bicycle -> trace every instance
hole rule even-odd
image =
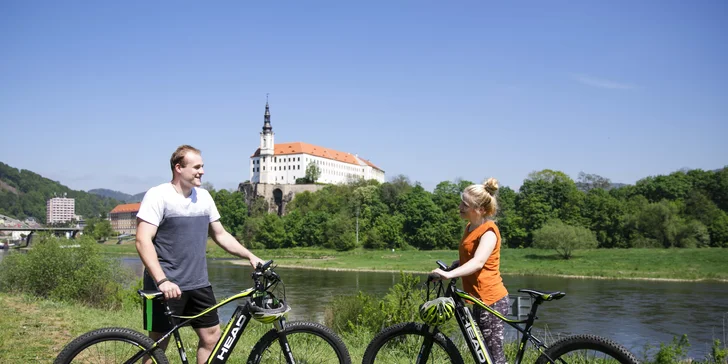
[[[502,315],[478,299],[456,287],[457,278],[452,279],[444,290],[443,281],[439,280],[434,283],[432,291],[436,299],[430,300],[430,285],[436,277],[428,274],[426,303],[420,306],[420,316],[425,323],[410,322],[397,324],[384,329],[377,334],[368,345],[363,358],[362,364],[385,363],[463,363],[463,359],[455,343],[437,328],[454,316],[475,363],[485,363],[492,364],[493,360],[484,342],[483,336],[464,301],[469,301],[491,313],[520,332],[522,337],[518,346],[515,364],[520,364],[523,360],[526,347],[528,342],[534,345],[540,354],[536,361],[537,364],[554,363],[583,363],[587,362],[632,364],[639,362],[627,349],[608,339],[593,335],[577,335],[561,338],[549,346],[535,336],[531,332],[539,305],[544,302],[562,299],[566,294],[560,291],[550,292],[527,289],[517,290],[531,296],[534,301],[526,320],[511,320]],[[592,350],[601,355],[590,359],[589,355],[578,355],[581,350]],[[437,264],[443,270],[455,269],[456,265],[448,267],[438,259]]]
[[[166,314],[173,327],[158,340],[154,341],[146,335],[128,328],[116,327],[98,329],[84,334],[67,344],[55,360],[54,364],[87,363],[141,363],[144,356],[149,356],[154,364],[169,364],[168,359],[160,346],[161,342],[173,334],[182,364],[188,364],[179,329],[191,320],[203,315],[212,310],[242,299],[243,301],[235,310],[206,362],[210,364],[223,364],[229,359],[238,341],[252,318],[264,324],[273,324],[274,328],[264,334],[252,349],[246,362],[250,364],[271,363],[351,363],[349,352],[342,340],[330,329],[318,323],[300,321],[287,323],[284,315],[291,309],[285,300],[285,285],[283,285],[283,299],[276,298],[272,292],[281,280],[278,274],[270,267],[273,260],[261,264],[251,273],[254,286],[221,301],[195,316],[184,316],[172,315],[168,306]],[[154,300],[163,300],[163,294],[158,291],[145,291],[139,290],[144,306],[148,308],[145,323],[151,324],[151,305]]]

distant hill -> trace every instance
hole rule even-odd
[[[0,214],[6,215],[22,221],[30,216],[40,223],[46,223],[46,204],[49,199],[55,196],[64,196],[75,199],[75,213],[86,218],[104,216],[121,202],[114,198],[104,197],[82,191],[73,190],[56,181],[51,180],[31,171],[14,168],[0,161]]]
[[[111,198],[124,202],[129,203],[141,202],[144,196],[145,192],[139,193],[135,195],[130,195],[122,192],[106,189],[92,189],[87,192],[93,194],[100,196]]]

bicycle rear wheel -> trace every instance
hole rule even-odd
[[[125,328],[102,328],[83,334],[65,346],[54,362],[54,364],[81,364],[85,363],[94,364],[110,364],[125,363],[135,355],[153,346],[154,341],[139,332]],[[150,352],[153,364],[168,364],[168,360],[161,348],[156,348]],[[133,363],[142,363],[142,358]]]
[[[378,363],[382,364],[419,363],[463,363],[463,360],[455,344],[439,331],[434,334],[429,331],[430,327],[419,323],[410,322],[395,325],[381,331],[370,343],[366,349],[362,363],[367,364]],[[425,351],[422,355],[428,355],[427,362],[417,358]],[[428,347],[430,350],[421,350]]]
[[[560,339],[547,349],[546,352],[539,357],[536,363],[541,364],[551,363],[549,356],[556,363],[580,364],[585,363],[614,364],[618,363],[625,364],[635,364],[639,362],[627,349],[611,340],[601,337],[593,335],[577,335]]]
[[[348,350],[342,340],[330,329],[317,323],[309,322],[288,322],[284,331],[287,342],[296,363],[350,364],[351,360]],[[248,364],[260,364],[283,363],[287,362],[279,340],[281,334],[273,328],[265,334],[256,344],[253,348],[247,361]]]

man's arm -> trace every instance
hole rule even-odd
[[[136,247],[138,253],[149,274],[156,283],[166,278],[166,277],[158,261],[158,257],[152,241],[157,231],[157,226],[151,224],[141,219],[137,218]],[[181,297],[181,290],[174,282],[166,281],[158,285],[158,289],[164,293],[166,299]]]
[[[263,261],[247,249],[241,244],[230,234],[226,231],[218,219],[210,224],[209,234],[216,243],[226,251],[231,254],[244,259],[248,259],[252,267],[255,268],[258,263],[264,263]]]

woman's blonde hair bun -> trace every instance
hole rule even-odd
[[[483,184],[483,185],[485,189],[491,196],[495,195],[499,187],[497,179],[493,178],[488,178]]]

